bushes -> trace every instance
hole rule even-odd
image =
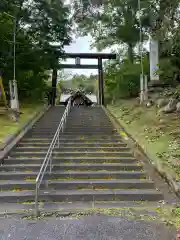
[[[34,101],[40,100],[43,98],[43,94],[46,90],[47,86],[46,87],[47,77],[44,73],[38,73],[36,74],[32,71],[27,71],[18,75],[17,78],[18,85],[18,89],[20,89],[19,94],[19,96],[20,100],[31,99],[36,100]]]
[[[165,83],[173,84],[173,83],[175,79],[175,77],[178,72],[178,67],[174,64],[172,63],[172,59],[167,57],[163,57],[165,58],[161,58],[160,61],[159,67],[159,71],[157,72],[160,76],[161,81]]]
[[[134,61],[134,63],[132,63],[128,60],[126,59],[119,63],[108,64],[105,69],[105,94],[106,102],[108,102],[112,100],[118,100],[116,99],[123,98],[134,97],[138,96],[140,86],[140,82],[141,66],[138,60]],[[148,74],[148,59],[144,57],[144,70],[145,74]]]

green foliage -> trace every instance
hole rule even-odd
[[[71,40],[70,35],[71,28],[69,18],[69,9],[66,8],[61,1],[56,0],[50,1],[34,0],[30,1],[26,0],[1,0],[0,7],[0,70],[3,74],[6,90],[8,87],[8,81],[13,78],[13,37],[14,15],[16,18],[16,76],[20,97],[22,99],[29,97],[34,98],[41,98],[42,94],[46,87],[48,76],[45,74],[46,70],[51,69],[57,62],[52,45],[55,41],[58,45],[59,53],[63,53],[64,44],[65,45],[69,44]]]
[[[106,68],[105,69],[105,93],[106,101],[108,102],[112,100],[114,101],[120,98],[134,97],[138,95],[140,87],[140,83],[141,65],[138,60],[134,62],[136,63],[133,63],[127,59],[125,59],[120,63],[115,63],[111,64],[111,63],[107,64]],[[148,59],[144,57],[144,70],[145,74],[148,74]]]
[[[136,50],[137,44],[140,40],[139,33],[140,28],[139,23],[139,15],[141,16],[142,32],[142,38],[144,42],[149,35],[158,39],[160,46],[160,68],[159,72],[161,81],[167,82],[173,82],[176,78],[180,79],[180,33],[179,29],[180,25],[179,12],[180,0],[174,0],[170,1],[166,0],[160,0],[156,1],[152,0],[141,0],[140,3],[141,11],[139,11],[137,0],[115,0],[113,1],[109,0],[103,1],[99,4],[90,5],[87,0],[76,0],[76,4],[73,6],[76,11],[80,6],[81,8],[80,14],[75,15],[75,20],[78,25],[78,31],[83,35],[91,34],[93,41],[93,46],[100,50],[115,46],[117,48],[121,46],[125,46],[128,53],[128,57],[131,62],[133,62],[137,49]]]
[[[61,88],[64,92],[68,90],[81,90],[87,93],[96,93],[96,84],[97,76],[93,75],[87,76],[82,74],[80,75],[77,74],[73,76],[68,80],[64,80],[66,81],[61,80],[60,83],[59,82]]]
[[[128,49],[129,58],[133,63],[134,52],[134,48],[139,41],[139,24],[138,11],[139,13],[138,6],[138,1],[132,0],[116,0],[114,1],[108,0],[103,2],[103,7],[95,6],[90,12],[90,6],[89,8],[85,5],[83,9],[84,11],[82,14],[83,17],[79,19],[79,15],[75,17],[75,21],[78,23],[78,27],[79,32],[83,35],[91,34],[93,38],[93,46],[98,48],[99,51],[106,48],[115,45],[119,47],[121,44],[125,44]],[[143,20],[144,26],[143,24],[143,29],[145,30],[147,26]],[[143,31],[143,38],[147,35],[146,31]],[[148,0],[145,0],[147,6],[148,4]],[[81,2],[87,2],[85,0]],[[145,3],[143,6],[145,7]]]
[[[176,96],[176,98],[180,100],[180,85],[178,85],[175,93],[174,92],[174,96]]]
[[[160,59],[159,70],[155,73],[158,74],[160,75],[161,82],[162,81],[166,83],[172,83],[175,77],[175,75],[178,70],[177,66],[173,65],[172,61],[171,63],[171,58],[165,57],[167,58],[162,58]]]

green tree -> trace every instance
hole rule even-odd
[[[113,62],[106,62],[105,67],[105,93],[106,101],[110,101],[112,100],[114,101],[120,98],[134,97],[138,96],[140,86],[140,80],[141,66],[140,62],[138,58],[135,58],[134,63],[130,62],[128,58],[124,58],[120,63],[117,61]],[[143,61],[144,68],[145,74],[147,74],[148,76],[149,70],[149,63],[147,57],[144,56]]]
[[[92,74],[89,76],[87,76],[82,74],[80,75],[76,74],[72,76],[71,75],[71,79],[69,75],[68,78],[69,79],[65,79],[61,78],[61,81],[59,83],[61,87],[62,92],[66,92],[68,90],[72,90],[74,91],[81,90],[87,93],[96,93],[96,86],[97,76]]]
[[[100,50],[115,45],[119,46],[123,44],[127,47],[128,53],[129,58],[131,62],[133,62],[134,52],[134,48],[139,40],[139,31],[138,8],[138,1],[132,0],[116,0],[112,1],[108,0],[103,5],[101,8],[97,7],[94,7],[94,10],[90,11],[86,4],[82,6],[84,10],[84,14],[81,15],[83,16],[79,21],[79,16],[75,16],[75,18],[81,33],[84,35],[89,34],[93,37],[93,46],[97,47]],[[75,6],[76,10],[78,8],[76,4]]]
[[[69,16],[70,10],[57,0],[48,1],[40,0],[33,1],[21,0],[2,0],[0,4],[0,11],[1,9],[0,20],[0,68],[4,75],[6,86],[8,86],[8,80],[12,79],[13,73],[13,59],[12,55],[13,45],[12,38],[13,40],[13,17],[6,15],[9,14],[16,17],[16,34],[17,38],[16,45],[16,69],[18,85],[20,92],[20,97],[24,98],[33,94],[38,95],[39,91],[43,91],[46,83],[47,75],[45,74],[46,70],[53,68],[57,62],[57,58],[52,46],[54,42],[58,43],[59,54],[62,55],[64,52],[63,48],[70,43],[71,39],[70,35],[71,31]]]

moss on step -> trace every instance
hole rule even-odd
[[[51,181],[55,181],[68,180],[74,180],[76,178],[69,177],[65,178],[61,177],[63,178],[51,178],[50,182]]]
[[[35,177],[28,177],[24,178],[24,181],[29,181],[33,183],[37,180],[36,179]]]
[[[30,190],[26,189],[23,189],[19,187],[20,188],[11,188],[7,189],[1,188],[1,192],[26,192]]]
[[[26,202],[21,202],[21,204],[27,205],[31,205],[36,203],[33,201],[24,201]]]
[[[29,191],[26,189],[26,190],[21,188],[15,188],[10,191],[15,192]]]
[[[33,200],[28,200],[26,201],[25,201],[21,202],[23,201],[18,201],[19,204],[30,205],[35,204],[35,201]],[[40,200],[37,202],[41,203],[45,203],[47,201],[43,200]]]

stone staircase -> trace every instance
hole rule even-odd
[[[95,202],[101,201],[105,202],[136,201],[158,201],[163,199],[163,194],[156,189],[153,181],[149,179],[143,168],[142,162],[134,159],[132,152],[123,141],[121,137],[114,128],[110,120],[101,107],[72,107],[71,111],[69,115],[65,131],[60,140],[60,149],[56,148],[54,152],[52,174],[47,173],[44,179],[50,179],[48,187],[43,183],[41,187],[39,200],[54,203],[71,202]],[[57,127],[65,108],[56,106],[50,109],[33,127],[11,152],[0,169],[0,186],[1,190],[0,195],[0,202],[22,203],[29,202],[34,202],[35,192],[35,180]]]

